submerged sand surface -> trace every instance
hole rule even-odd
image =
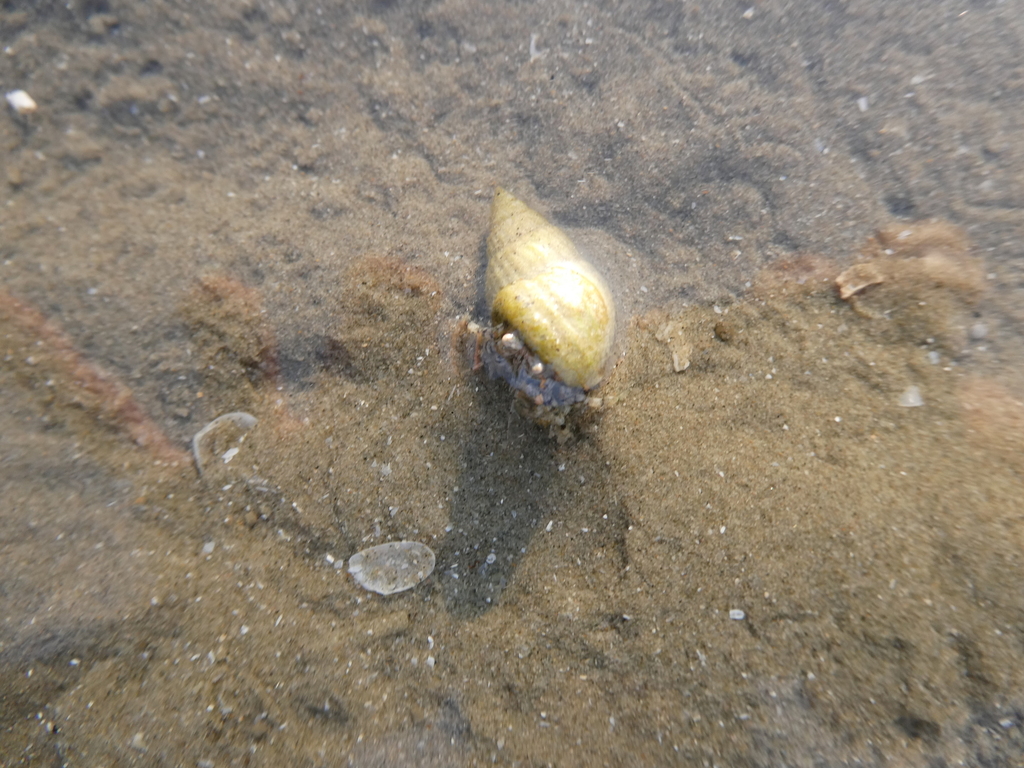
[[[0,757],[4,765],[332,766],[477,765],[1021,765],[1024,752],[1024,292],[1024,20],[1012,2],[558,3],[302,3],[270,0],[35,3],[13,1],[0,8],[0,85],[30,92],[38,110],[0,115],[0,394]],[[471,372],[460,320],[486,317],[481,291],[489,200],[500,183],[562,225],[612,282],[623,311],[618,367],[565,441],[517,416],[507,387]],[[390,540],[424,541],[437,553],[435,573],[412,590],[384,597],[363,590],[340,567],[355,551]],[[237,410],[259,418],[242,442],[224,434],[200,477],[191,458],[189,439],[215,416]]]

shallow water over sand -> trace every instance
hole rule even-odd
[[[0,697],[0,753],[9,765],[664,765],[1012,764],[1024,750],[1022,555],[1024,551],[1021,242],[1024,200],[1020,19],[1010,4],[804,3],[625,5],[355,4],[333,7],[251,0],[205,8],[185,1],[79,7],[14,3],[0,11],[3,88],[25,88],[40,106],[33,114],[3,114],[0,418]],[[564,227],[604,269],[624,305],[623,358],[601,393],[605,402],[562,443],[515,414],[507,389],[470,371],[458,321],[484,317],[481,283],[490,196],[501,183]],[[410,591],[384,597],[366,592],[333,563],[387,540],[421,540],[438,554],[433,575]],[[191,436],[216,416],[239,410],[260,418],[233,455],[198,475],[188,452]],[[879,280],[841,301],[834,280],[853,262],[872,261]],[[913,386],[924,405],[899,404]]]

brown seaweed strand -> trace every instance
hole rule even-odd
[[[145,412],[130,389],[113,374],[88,360],[75,349],[71,341],[57,322],[48,318],[35,307],[14,297],[0,288],[0,319],[12,324],[27,336],[29,347],[34,343],[50,354],[53,366],[80,390],[70,397],[75,404],[95,413],[98,418],[128,435],[134,443],[146,449],[157,460],[170,463],[188,463],[189,455],[173,443],[163,431]]]

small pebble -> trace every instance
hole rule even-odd
[[[358,552],[349,559],[349,572],[360,586],[368,590],[384,595],[388,595],[410,589],[428,577],[433,571],[435,564],[435,553],[427,546],[418,542],[405,541],[384,543]]]
[[[745,612],[740,609],[731,609],[729,612],[730,619],[739,621],[745,619]]]
[[[916,407],[923,406],[924,402],[920,390],[917,386],[913,385],[907,388],[900,396],[898,401],[900,406],[905,407]]]
[[[233,441],[241,442],[245,434],[258,423],[258,419],[250,414],[243,412],[232,412],[218,417],[209,423],[194,435],[192,443],[192,452],[198,473],[202,476],[204,468],[204,442],[209,439],[214,441],[217,432],[224,430],[227,434],[220,437],[230,436]],[[227,448],[221,456],[224,463],[230,462],[237,453],[237,448]]]
[[[87,19],[87,25],[91,33],[95,35],[101,35],[105,34],[111,29],[116,28],[119,24],[117,17],[112,14],[106,13],[94,13]]]
[[[130,742],[130,747],[138,751],[143,752],[147,752],[147,746],[146,748],[144,733],[140,731],[135,734]]]
[[[37,108],[37,104],[31,96],[24,90],[19,89],[6,93],[6,99],[9,105],[14,111],[20,115],[29,114],[35,112]]]
[[[977,341],[984,340],[987,336],[988,330],[986,323],[979,322],[972,325],[969,331],[970,339]]]

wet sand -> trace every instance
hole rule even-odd
[[[0,214],[0,520],[0,754],[5,765],[1021,765],[1024,752],[1024,558],[1022,341],[1024,24],[1012,3],[739,3],[500,5],[453,1],[410,9],[388,1],[332,7],[253,0],[218,4],[7,4],[0,13],[3,89],[25,88],[40,108],[1,117],[4,198]],[[485,317],[481,286],[490,196],[500,183],[565,227],[610,278],[623,310],[622,359],[601,391],[605,407],[579,420],[564,443],[519,418],[507,388],[470,371],[459,320]],[[435,574],[413,590],[384,598],[362,590],[338,565],[365,546],[402,538],[425,542],[438,554]],[[189,439],[220,413],[244,410],[260,419],[231,461],[195,471]],[[856,262],[878,280],[842,300],[835,279]],[[914,386],[924,405],[902,407]]]

